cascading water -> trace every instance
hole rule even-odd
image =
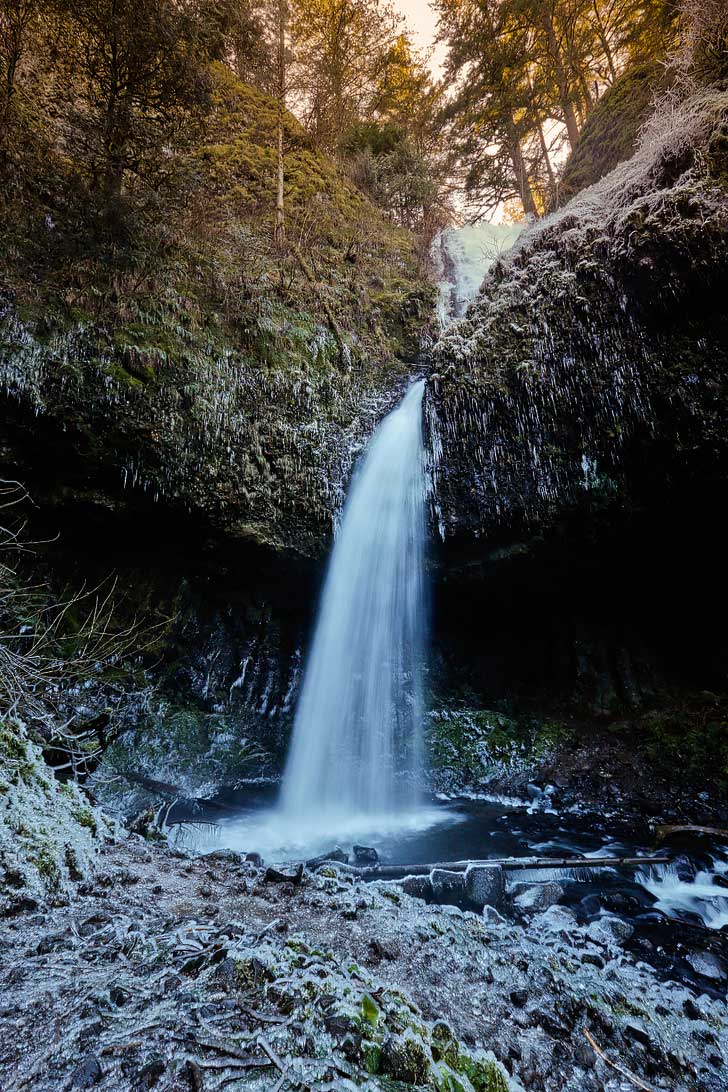
[[[425,477],[422,420],[423,380],[412,386],[401,404],[377,428],[352,483],[331,560],[295,720],[293,736],[279,806],[284,817],[331,825],[357,817],[372,821],[409,809],[417,802],[421,769],[422,696],[421,675],[424,651],[425,611],[423,572],[425,533]]]

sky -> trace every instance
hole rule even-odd
[[[395,0],[394,6],[404,15],[410,28],[413,32],[414,41],[420,48],[425,49],[433,45],[436,33],[437,18],[435,13],[426,0]],[[438,46],[431,61],[431,67],[435,76],[440,76],[445,51],[443,46]]]

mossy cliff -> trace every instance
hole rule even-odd
[[[122,251],[102,246],[89,236],[82,247],[68,224],[38,199],[3,211],[16,230],[7,232],[0,254],[0,383],[5,421],[2,460],[6,473],[24,479],[38,499],[63,508],[74,505],[143,512],[155,501],[191,514],[224,534],[317,554],[328,539],[354,454],[406,380],[431,311],[432,291],[422,274],[414,238],[392,225],[314,149],[296,119],[287,118],[285,162],[289,249],[278,251],[271,244],[276,104],[220,68],[215,71],[213,106],[200,138],[188,153],[185,205],[157,234]]]
[[[91,876],[95,857],[103,836],[111,834],[111,826],[101,812],[90,806],[88,800],[74,783],[60,785],[45,763],[39,747],[30,741],[25,725],[12,717],[0,720],[0,915],[27,909],[47,900],[56,905],[64,904],[75,884]]]

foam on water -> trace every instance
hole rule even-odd
[[[366,813],[353,812],[332,817],[330,813],[319,814],[313,809],[294,824],[286,812],[276,808],[265,811],[251,811],[223,821],[213,830],[194,832],[195,850],[201,852],[223,847],[242,852],[259,852],[267,862],[277,863],[310,858],[329,851],[337,844],[347,849],[357,843],[375,847],[386,857],[393,845],[401,846],[409,837],[434,828],[461,822],[462,816],[441,807],[422,806],[396,812]],[[188,832],[183,832],[182,837],[189,837]]]
[[[635,880],[656,898],[655,908],[672,918],[679,918],[686,914],[697,915],[708,928],[719,930],[728,925],[728,889],[715,883],[716,876],[728,874],[728,866],[724,861],[714,860],[712,871],[698,871],[690,882],[681,879],[674,865],[659,865],[640,871]]]

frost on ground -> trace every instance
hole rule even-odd
[[[7,717],[0,724],[0,915],[46,902],[61,904],[67,902],[77,882],[90,879],[101,839],[111,831],[111,826],[99,810],[91,807],[87,799],[74,783],[60,784],[45,763],[39,747],[29,740],[23,724]]]
[[[638,154],[556,213],[523,233],[512,251],[493,266],[481,294],[464,319],[449,328],[436,348],[432,386],[438,444],[443,448],[438,478],[443,527],[451,534],[466,526],[478,531],[515,520],[537,521],[581,500],[607,498],[625,490],[635,475],[629,464],[671,459],[678,474],[701,450],[714,458],[726,448],[718,390],[728,354],[728,340],[723,323],[728,231],[727,161],[728,92],[716,88],[666,99],[644,132]]]
[[[599,928],[579,926],[570,911],[556,905],[514,924],[487,908],[483,915],[422,903],[391,883],[364,885],[332,867],[293,883],[266,882],[265,871],[228,850],[193,860],[132,838],[104,848],[98,877],[68,907],[3,919],[0,940],[5,956],[0,973],[0,1083],[5,1087],[43,1092],[65,1088],[192,1090],[285,1088],[399,1090],[414,1088],[459,1092],[623,1092],[625,1078],[591,1049],[585,1030],[610,1061],[628,1069],[651,1088],[683,1092],[720,1092],[728,1054],[728,1026],[724,1001],[659,978],[653,968],[629,955],[617,918]]]

